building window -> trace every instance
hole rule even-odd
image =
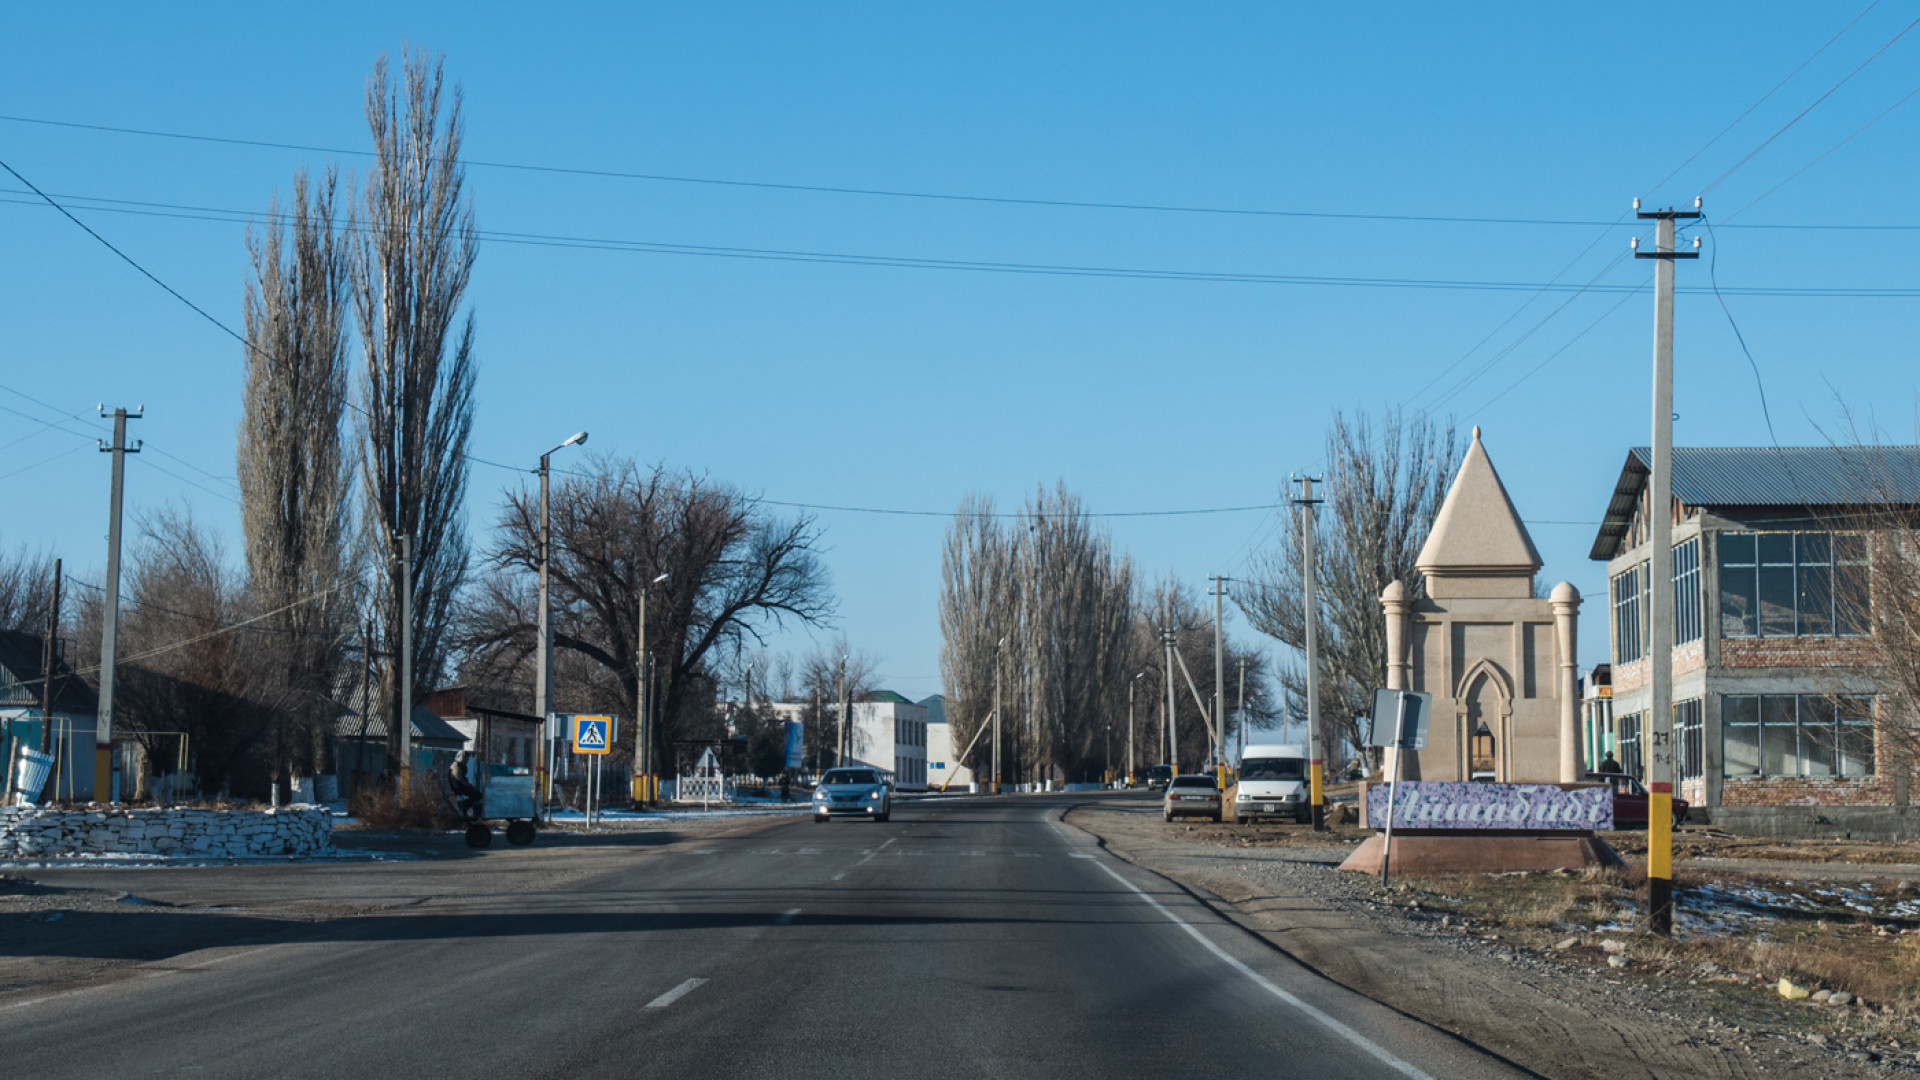
[[[1866,538],[1858,533],[1798,532],[1761,533],[1725,532],[1718,536],[1721,633],[1725,636],[1826,636],[1863,634],[1867,629]]]
[[[1641,563],[1625,571],[1613,579],[1612,586],[1615,638],[1615,662],[1628,663],[1641,659],[1645,654],[1645,628],[1644,615],[1648,585],[1648,564]]]
[[[1702,599],[1699,550],[1701,545],[1697,536],[1675,546],[1673,550],[1673,573],[1675,616],[1675,644],[1683,644],[1698,640],[1702,637]]]
[[[1722,700],[1723,759],[1725,776],[1867,777],[1875,775],[1873,698],[1859,695],[1726,695]]]
[[[1675,737],[1679,752],[1679,780],[1701,779],[1705,773],[1704,748],[1704,711],[1702,699],[1695,698],[1674,703],[1673,709]]]
[[[1616,759],[1625,774],[1636,777],[1642,777],[1641,724],[1643,714],[1633,713],[1617,717],[1618,734]]]

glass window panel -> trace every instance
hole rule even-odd
[[[1839,726],[1839,775],[1850,777],[1869,777],[1875,775],[1875,752],[1874,729],[1871,723],[1849,722],[1843,719]]]
[[[1832,636],[1834,626],[1831,566],[1822,563],[1812,565],[1802,564],[1798,570],[1798,633],[1807,636]]]
[[[1794,575],[1792,566],[1772,566],[1763,564],[1758,570],[1759,617],[1759,633],[1764,636],[1790,636],[1794,634],[1796,624],[1794,608]]]
[[[1760,757],[1757,727],[1752,725],[1740,726],[1723,726],[1723,750],[1724,776],[1750,776],[1759,774]]]
[[[1719,535],[1717,543],[1720,567],[1740,565],[1751,566],[1755,561],[1755,535],[1750,533],[1724,532]]]
[[[1834,776],[1837,755],[1835,741],[1835,728],[1830,699],[1808,696],[1800,698],[1799,750],[1802,776]]]
[[[1795,698],[1790,695],[1770,696],[1761,698],[1761,765],[1763,774],[1790,776],[1799,775],[1798,737]]]
[[[1755,571],[1752,565],[1728,565],[1723,562],[1719,574],[1719,580],[1721,633],[1725,636],[1754,636],[1757,632],[1757,585]]]
[[[1796,562],[1802,566],[1831,563],[1832,535],[1825,533],[1796,533]]]
[[[1794,533],[1764,533],[1756,536],[1759,563],[1763,565],[1791,565],[1794,561]]]
[[[1835,538],[1834,596],[1836,632],[1843,635],[1860,635],[1870,632],[1871,598],[1865,541],[1859,534],[1837,534]]]

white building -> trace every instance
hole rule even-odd
[[[866,701],[854,703],[851,710],[850,763],[869,765],[891,774],[896,787],[903,790],[924,791],[928,784],[928,728],[926,708],[890,691],[877,691]]]
[[[937,790],[945,788],[966,791],[975,779],[972,771],[957,759],[964,747],[954,746],[951,725],[944,717],[944,697],[936,694],[918,703],[926,710],[927,724],[927,741],[926,750],[929,789]]]

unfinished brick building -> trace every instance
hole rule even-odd
[[[1894,502],[1920,506],[1920,448],[1767,447],[1763,448],[1675,448],[1673,461],[1674,707],[1678,793],[1715,822],[1774,832],[1806,831],[1840,821],[1829,809],[1906,806],[1908,779],[1880,766],[1868,617],[1868,563],[1876,543],[1871,522]],[[1650,451],[1630,451],[1590,556],[1608,563],[1612,701],[1610,711],[1589,710],[1588,750],[1612,751],[1630,773],[1640,773],[1647,739],[1649,564],[1647,507]]]

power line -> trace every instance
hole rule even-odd
[[[849,186],[819,185],[582,168],[462,158],[461,165],[479,168],[683,184],[853,196],[1055,208],[1198,215],[1271,217],[1277,218],[1477,225],[1481,224],[1560,227],[1610,227],[1618,222],[1569,218],[1541,218],[1373,213],[1108,201],[1038,197],[1002,196]],[[361,157],[374,157],[373,151],[266,140],[204,135],[0,114],[0,121],[136,136]],[[1920,225],[1742,224],[1741,228],[1920,230]]]
[[[1905,26],[1870,56],[1774,132],[1701,191],[1702,195],[1712,191],[1810,113],[1889,49],[1916,26],[1920,26],[1920,17]]]
[[[1915,96],[1920,94],[1920,87],[1916,87],[1866,123],[1814,158],[1805,165],[1734,212],[1730,219],[1744,213],[1811,169],[1883,119]],[[1719,227],[1735,227],[1723,222]]]

